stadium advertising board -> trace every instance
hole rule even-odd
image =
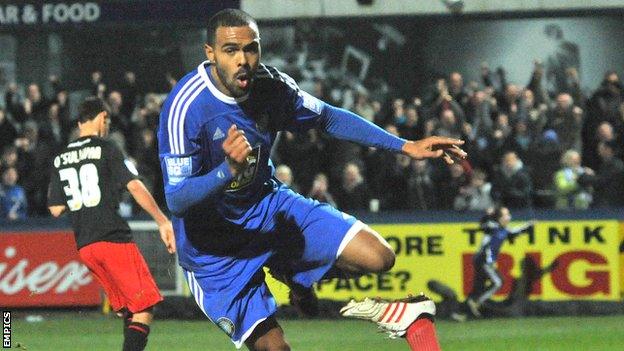
[[[33,233],[3,232],[0,238],[0,306],[5,307],[91,306],[100,304],[101,298],[99,286],[85,265],[80,262],[72,232],[67,231]]]
[[[545,268],[556,260],[557,265],[531,284],[529,298],[551,301],[572,300],[618,300],[620,296],[620,263],[619,248],[620,242],[619,223],[615,221],[549,221],[539,222],[533,230],[504,243],[497,263],[504,280],[504,285],[493,298],[501,301],[511,293],[515,281],[525,274],[535,274],[526,271],[527,264],[522,263],[525,257],[530,259],[535,272]],[[456,223],[452,224],[393,224],[371,225],[382,234],[394,249],[397,255],[395,267],[389,272],[378,275],[366,275],[354,280],[336,279],[318,284],[317,291],[319,298],[338,300],[367,297],[398,298],[423,292],[435,298],[438,296],[427,288],[427,282],[433,280],[439,281],[455,291],[459,299],[463,300],[471,290],[473,277],[472,256],[478,250],[483,234],[476,223]],[[268,277],[270,287],[279,302],[287,302],[287,289]]]
[[[164,0],[138,1],[99,1],[31,1],[27,2],[19,1],[4,1],[0,6],[0,29],[11,27],[19,28],[41,26],[60,26],[65,25],[110,23],[121,24],[135,24],[139,22],[157,22],[162,20],[165,13],[168,21],[204,21],[206,14],[215,13],[224,8],[240,8],[240,0],[208,1],[185,0],[179,1]]]
[[[624,298],[624,222],[620,222],[620,244],[619,248],[620,254],[620,284],[621,296],[623,296]]]

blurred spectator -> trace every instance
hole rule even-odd
[[[440,177],[437,187],[440,209],[453,209],[455,199],[461,191],[459,190],[468,184],[468,177],[461,163],[456,162],[448,166],[448,171]]]
[[[160,167],[160,161],[158,155],[157,141],[154,132],[150,129],[144,128],[140,131],[135,150],[135,158],[138,170],[141,175],[143,181],[159,205],[163,206],[165,205],[164,194],[164,190],[162,186],[162,175]]]
[[[472,135],[468,135],[471,139],[484,140],[490,136],[493,124],[491,116],[493,106],[490,99],[486,95],[485,91],[475,91],[469,99],[466,109],[466,113],[467,121],[472,124]]]
[[[344,167],[341,185],[336,194],[337,203],[340,209],[344,211],[359,210],[363,210],[368,208],[369,200],[370,198],[367,186],[361,174],[360,167],[355,163],[349,163]]]
[[[376,195],[381,199],[382,208],[390,210],[402,210],[411,208],[409,191],[405,191],[409,188],[408,181],[411,170],[410,164],[411,159],[407,156],[402,154],[396,154],[388,156],[394,161],[390,167],[390,171],[386,176],[386,183],[380,194]]]
[[[597,169],[600,165],[600,158],[597,152],[597,145],[603,142],[616,142],[618,141],[613,127],[610,123],[605,121],[599,124],[591,140],[588,142],[583,154],[585,163],[589,168],[593,169]],[[589,151],[588,147],[594,144],[594,149]]]
[[[470,210],[473,211],[484,211],[494,206],[494,203],[491,196],[491,192],[492,184],[486,181],[487,177],[484,171],[479,169],[475,169],[472,174],[472,176],[468,185],[460,188],[459,193],[455,198],[454,203],[454,209],[460,211]]]
[[[410,197],[410,208],[421,210],[437,209],[439,205],[438,199],[436,195],[436,188],[431,176],[432,172],[429,161],[425,159],[426,160],[411,160],[411,171],[408,180],[408,193]]]
[[[71,124],[70,107],[69,108],[68,91],[62,90],[56,93],[55,103],[59,106],[59,112],[58,112],[60,120],[62,121],[63,125],[69,126]]]
[[[17,170],[13,167],[7,167],[2,172],[2,183],[0,186],[0,218],[12,221],[15,220],[21,220],[26,218],[27,210],[27,202],[24,189],[19,185],[17,185],[18,177]]]
[[[527,86],[527,90],[530,90],[533,94],[534,102],[533,107],[537,107],[542,106],[546,107],[546,103],[550,100],[546,91],[543,87],[542,81],[544,74],[544,70],[543,63],[539,59],[535,59],[533,63],[533,72],[529,83]],[[527,98],[524,95],[523,98]]]
[[[356,102],[354,108],[354,112],[363,117],[369,121],[374,122],[376,112],[372,104],[370,103],[368,95],[364,93],[360,93],[357,95]]]
[[[575,150],[567,150],[562,157],[561,162],[562,168],[554,174],[554,181],[556,192],[556,209],[586,209],[590,206],[592,199],[590,185],[594,174],[593,170],[581,166],[581,158],[579,153]]]
[[[515,121],[516,118],[519,111],[520,99],[520,90],[518,86],[514,84],[506,84],[504,87],[504,93],[498,102],[499,111],[509,116],[511,120]],[[499,68],[499,74],[504,83],[504,71]]]
[[[495,162],[497,162],[493,160],[499,160],[503,154],[506,140],[510,137],[512,130],[509,122],[509,118],[507,114],[500,113],[496,118],[492,133],[487,143],[487,147],[486,151],[489,155],[489,159]]]
[[[532,206],[531,201],[532,184],[529,176],[525,169],[522,161],[520,160],[515,152],[511,151],[504,154],[499,168],[495,173],[492,185],[492,196],[495,201],[500,203],[509,208],[526,208]]]
[[[121,114],[125,116],[132,116],[138,100],[139,96],[139,91],[138,87],[136,83],[136,76],[134,72],[130,71],[126,71],[124,75],[124,80],[122,85],[120,91],[122,98],[122,105],[120,111]]]
[[[315,177],[310,191],[307,196],[318,201],[325,203],[327,203],[333,206],[336,206],[336,202],[331,194],[328,189],[329,189],[328,179],[326,175],[322,173],[318,173]]]
[[[462,75],[458,72],[452,72],[449,76],[449,81],[448,92],[451,97],[464,109],[468,103],[469,95],[464,85],[463,79]]]
[[[5,146],[11,145],[17,136],[17,131],[14,125],[8,119],[6,115],[4,110],[0,108],[0,150],[4,150]]]
[[[553,177],[555,173],[559,168],[559,161],[563,152],[559,143],[557,134],[552,130],[546,130],[541,137],[532,143],[527,154],[527,164],[534,189],[535,205],[538,207],[553,207],[555,200],[554,198]]]
[[[26,119],[32,119],[39,123],[43,122],[46,118],[50,102],[42,95],[39,85],[32,83],[27,88],[27,94],[26,98],[23,103],[23,110],[26,115]]]
[[[623,95],[624,91],[621,82],[617,73],[613,71],[609,71],[605,75],[603,80],[600,86],[593,95],[588,103],[590,118],[590,129],[595,129],[596,125],[603,121],[609,122],[612,124],[619,119],[619,111],[620,105],[624,102]]]
[[[595,153],[598,142],[595,138],[596,131],[601,123],[607,122],[612,126],[616,133],[624,134],[624,120],[621,113],[621,106],[624,101],[624,90],[617,73],[613,71],[605,72],[604,78],[601,84],[588,101],[587,106],[587,117],[584,122],[583,129],[583,137],[584,147],[583,158],[591,164],[598,159]]]
[[[9,145],[4,148],[2,153],[2,157],[0,160],[0,168],[14,167],[18,168],[18,157],[17,146]],[[20,144],[18,143],[22,140],[16,140],[16,144]],[[18,173],[21,171],[18,169]]]
[[[40,122],[44,120],[47,114],[47,109],[50,102],[42,96],[39,86],[34,83],[30,84],[27,88],[27,93],[25,98],[20,101],[17,90],[17,86],[14,82],[9,85],[5,95],[5,104],[8,110],[15,121],[21,124],[28,120],[35,120],[36,122]]]
[[[333,165],[338,166],[359,157],[359,147],[347,142],[340,142],[346,146],[343,150],[336,147],[336,153],[329,155],[325,150],[325,143],[319,131],[313,129],[305,132],[296,133],[286,132],[280,133],[280,139],[276,148],[277,152],[277,159],[278,163],[286,164],[290,166],[293,173],[297,175],[296,183],[303,190],[309,189],[312,183],[314,175],[320,172],[327,162],[327,157],[334,157]]]
[[[455,113],[450,109],[446,109],[441,112],[438,127],[433,134],[446,137],[457,138],[457,139],[461,138],[461,131],[460,127],[461,125],[456,117]]]
[[[399,99],[394,99],[392,102],[392,118],[390,122],[391,123],[397,127],[400,127],[406,122],[405,107],[404,99],[403,99],[397,98]]]
[[[601,166],[597,169],[595,179],[592,184],[595,190],[594,203],[594,207],[619,207],[624,206],[624,163],[619,159],[616,156],[620,148],[614,140],[609,142],[599,142],[597,151],[601,161]]]
[[[107,88],[105,83],[104,85],[102,73],[99,71],[95,71],[91,73],[91,87],[90,91],[92,96],[96,96],[103,100],[105,100],[105,99],[107,92]]]
[[[522,94],[522,98],[519,112],[518,119],[524,121],[527,125],[531,138],[538,138],[542,132],[547,123],[547,119],[546,112],[548,108],[546,104],[536,104],[533,91],[529,89],[525,89]]]
[[[518,155],[520,159],[525,160],[527,159],[528,150],[531,143],[532,139],[529,133],[527,125],[525,121],[518,119],[514,125],[512,134],[508,136],[504,142],[503,147],[504,151],[514,151]]]
[[[41,141],[49,144],[53,148],[54,152],[58,151],[66,145],[69,132],[68,127],[60,117],[60,107],[58,103],[54,103],[49,106],[47,119],[40,124],[40,137]]]
[[[417,140],[423,138],[424,132],[424,123],[420,117],[416,106],[411,104],[407,106],[405,115],[406,117],[405,123],[399,127],[399,135],[403,138],[410,140]]]
[[[282,183],[292,189],[294,190],[292,191],[298,192],[298,186],[294,183],[293,179],[293,175],[292,171],[290,167],[284,164],[278,166],[275,170],[275,178],[276,178]]]
[[[573,149],[580,152],[582,147],[581,131],[583,120],[583,111],[580,107],[575,106],[571,96],[565,92],[557,96],[556,103],[549,113],[548,121],[546,128],[554,130],[559,137],[559,141],[564,149]]]
[[[111,122],[111,131],[122,131],[127,140],[130,124],[130,120],[129,116],[123,114],[122,108],[123,106],[123,97],[119,91],[114,90],[109,93],[108,98],[109,115]]]
[[[23,137],[17,139],[16,144],[20,161],[21,161],[25,167],[20,170],[20,175],[22,179],[21,184],[25,189],[29,206],[29,215],[49,215],[46,204],[47,200],[47,188],[49,181],[49,170],[54,151],[50,145],[43,141],[39,141],[39,129],[36,123],[31,121],[24,124]]]

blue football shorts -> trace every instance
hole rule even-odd
[[[287,275],[296,283],[309,288],[324,276],[351,239],[367,225],[353,217],[340,211],[327,204],[306,198],[282,186],[276,191],[264,197],[254,209],[258,213],[248,214],[249,221],[243,224],[246,231],[253,230],[256,239],[251,241],[249,246],[224,256],[206,255],[195,260],[202,264],[195,264],[193,269],[183,268],[190,289],[197,303],[206,316],[229,336],[237,348],[241,347],[257,325],[275,313],[277,305],[265,282],[263,267],[267,266],[273,272]]]

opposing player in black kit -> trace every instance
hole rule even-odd
[[[113,309],[125,318],[123,351],[144,350],[150,329],[149,325],[153,318],[152,306],[162,301],[162,297],[136,244],[132,242],[131,231],[128,225],[117,212],[122,190],[127,189],[138,203],[158,224],[161,238],[170,253],[175,253],[175,240],[171,222],[160,210],[152,196],[138,177],[138,173],[132,163],[124,158],[121,151],[110,141],[103,139],[108,133],[110,121],[104,102],[93,97],[85,100],[79,108],[78,124],[80,132],[79,138],[71,143],[55,157],[49,192],[49,209],[53,216],[58,217],[68,209],[75,235],[80,257],[104,288]]]

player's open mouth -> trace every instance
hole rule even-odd
[[[236,80],[238,87],[242,89],[246,89],[248,87],[251,80],[250,78],[251,78],[249,74],[245,73],[237,75]]]

